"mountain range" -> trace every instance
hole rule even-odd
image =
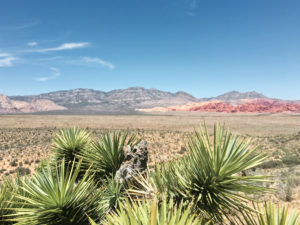
[[[62,91],[58,91],[36,95],[22,96],[10,96],[0,95],[0,113],[37,113],[46,112],[64,114],[88,114],[103,113],[116,114],[159,111],[202,111],[247,112],[247,108],[240,106],[255,101],[255,106],[251,105],[251,112],[255,112],[257,107],[259,112],[268,111],[272,105],[277,105],[276,112],[289,111],[298,112],[298,108],[299,102],[294,102],[272,99],[254,91],[241,93],[242,92],[232,91],[215,97],[207,98],[197,98],[185,92],[180,92],[172,93],[154,89],[146,89],[142,87],[133,87],[129,88],[113,90],[108,92],[82,88]],[[231,107],[240,107],[239,109]]]

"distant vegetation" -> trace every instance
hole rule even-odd
[[[264,165],[266,156],[260,153],[253,145],[250,139],[234,135],[224,128],[216,124],[212,138],[205,126],[189,135],[182,149],[184,156],[148,167],[146,173],[136,175],[135,179],[121,184],[114,179],[116,172],[124,160],[123,146],[135,146],[140,140],[137,136],[118,132],[109,132],[100,135],[100,139],[94,139],[87,130],[76,128],[62,130],[54,136],[51,146],[52,155],[50,159],[41,163],[39,168],[30,176],[7,178],[0,185],[0,218],[1,224],[35,225],[39,224],[48,225],[57,224],[76,225],[101,224],[148,225],[221,224],[274,225],[281,224],[293,225],[300,224],[299,216],[297,212],[290,214],[286,208],[278,208],[270,202],[262,205],[257,201],[257,196],[273,191],[269,188],[272,178],[267,176],[251,173],[251,171]],[[288,181],[287,186],[299,181],[291,177]]]

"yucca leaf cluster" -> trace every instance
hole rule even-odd
[[[296,211],[289,212],[288,207],[279,207],[274,204],[270,201],[269,202],[265,202],[263,206],[261,206],[258,204],[254,205],[254,208],[257,210],[255,214],[243,214],[243,219],[244,217],[245,224],[250,225],[300,225],[300,216],[298,212]]]
[[[89,147],[91,141],[90,134],[85,130],[79,128],[73,127],[75,128],[64,129],[59,132],[53,139],[51,147],[55,157],[55,161],[59,161],[60,160],[65,159],[64,161],[67,163],[71,162],[71,163],[83,152]]]
[[[58,224],[84,224],[88,222],[87,214],[96,219],[98,217],[97,212],[97,208],[100,195],[93,181],[93,176],[88,169],[78,183],[77,181],[77,177],[80,171],[80,166],[81,162],[72,164],[66,168],[63,159],[61,164],[57,164],[53,169],[49,165],[38,173],[33,175],[30,181],[23,183],[23,189],[27,195],[15,194],[15,198],[22,200],[25,206],[15,209],[15,221],[19,224]]]
[[[80,154],[83,158],[86,165],[86,167],[91,166],[92,172],[93,170],[98,178],[102,178],[106,176],[110,177],[114,177],[115,173],[119,169],[121,165],[124,160],[124,156],[123,147],[129,145],[132,147],[141,141],[134,135],[129,135],[126,131],[125,133],[117,132],[111,133],[103,134],[100,136],[100,140],[94,141],[91,142],[90,147],[81,152]]]
[[[135,203],[131,203],[127,200],[121,203],[119,209],[117,209],[115,213],[107,215],[107,220],[109,225],[161,225],[159,224],[168,225],[198,225],[211,224],[211,222],[207,221],[203,218],[199,218],[193,211],[190,205],[186,207],[183,203],[177,204],[172,200],[168,201],[166,199],[160,200],[155,198],[150,201],[145,200],[139,201]]]

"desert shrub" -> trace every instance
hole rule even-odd
[[[275,168],[279,168],[283,167],[283,162],[281,160],[277,159],[273,159],[266,161],[262,163],[259,167],[259,168],[266,169]]]
[[[14,167],[18,166],[18,161],[16,159],[14,160],[9,163],[10,165],[10,166]]]
[[[16,168],[15,172],[18,174],[19,174],[19,176],[29,175],[31,172],[29,168],[25,168],[21,166],[21,167]]]
[[[282,158],[282,162],[287,165],[299,165],[300,163],[300,157],[298,153],[294,150],[288,150],[290,151],[286,151],[285,155]]]
[[[65,167],[64,159],[62,159],[62,163],[58,163],[55,167],[49,165],[33,175],[31,180],[23,185],[23,189],[26,195],[22,194],[15,194],[15,197],[24,201],[26,207],[15,208],[16,216],[13,220],[21,225],[29,224],[33,225],[37,224],[50,225],[62,224],[67,225],[80,225],[88,223],[88,217],[98,220],[99,216],[97,211],[99,194],[93,181],[93,176],[88,169],[80,181],[76,182],[80,169],[81,162],[75,163],[74,161],[70,166]]]
[[[113,133],[102,134],[99,141],[92,141],[90,148],[86,149],[82,154],[83,159],[86,166],[91,166],[91,170],[95,172],[98,179],[106,177],[113,177],[118,169],[119,169],[121,165],[124,160],[124,155],[123,148],[125,145],[129,145],[132,147],[141,141],[134,136],[136,135],[129,136],[128,133],[115,132]]]
[[[286,182],[284,190],[285,194],[285,201],[289,201],[288,202],[292,201],[293,190],[296,186],[294,177],[293,175],[289,175],[286,179]]]
[[[90,142],[90,134],[84,130],[79,128],[72,128],[68,129],[65,129],[60,131],[60,133],[56,135],[53,139],[52,143],[51,148],[55,155],[56,160],[60,160],[64,158],[66,163],[73,163],[77,156],[89,146]]]

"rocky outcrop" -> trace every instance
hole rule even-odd
[[[142,174],[146,171],[148,159],[148,153],[147,142],[143,139],[141,142],[133,147],[133,149],[128,145],[123,148],[125,159],[120,168],[116,173],[114,180],[121,183],[125,183],[128,181],[132,180],[134,176],[139,175],[137,174]]]
[[[4,95],[0,95],[0,113],[4,114],[13,113],[34,113],[38,112],[51,111],[66,110],[66,108],[62,106],[55,104],[53,101],[40,99],[34,100],[30,102],[20,101],[15,101],[10,99],[6,96]]]
[[[300,102],[290,102],[279,100],[266,99],[244,100],[242,99],[240,104],[232,104],[218,100],[206,101],[208,102],[194,103],[164,108],[140,109],[140,110],[145,112],[158,111],[162,112],[165,111],[184,111],[207,112],[214,112],[237,113],[276,113],[287,112],[300,113]]]
[[[15,106],[12,100],[10,100],[6,95],[2,95],[1,93],[0,98],[0,113],[17,113],[18,111],[18,110]]]
[[[214,103],[209,103],[205,105],[197,106],[188,109],[187,111],[199,111],[220,112],[235,113],[239,112],[243,112],[248,113],[246,112],[259,113],[269,113],[290,112],[294,112],[299,113],[300,111],[300,104],[298,103],[291,103],[283,101],[266,99],[255,99],[257,100],[250,101],[243,104],[237,105],[236,106],[226,103],[222,102]]]

